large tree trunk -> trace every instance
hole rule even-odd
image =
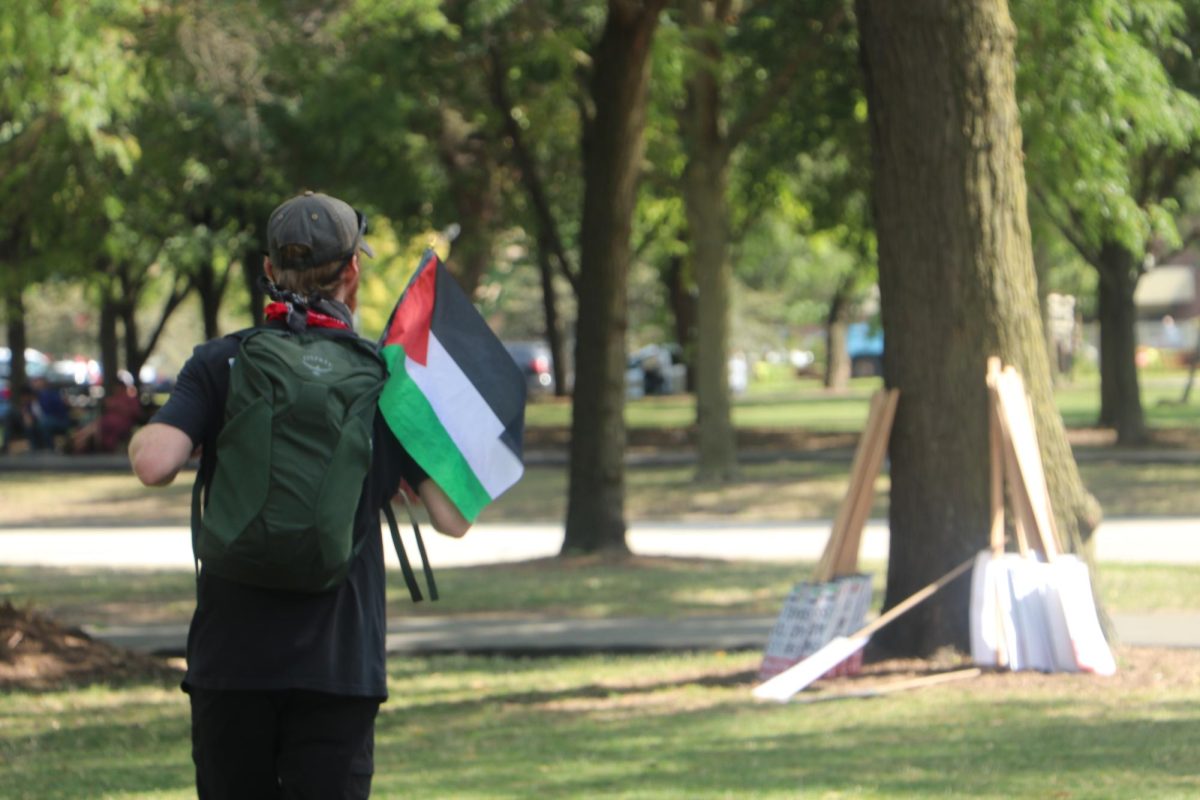
[[[718,73],[722,56],[719,42],[713,30],[715,5],[705,0],[692,0],[685,5],[688,25],[697,36],[695,64],[687,80],[687,101],[682,114],[688,160],[683,183],[694,274],[698,291],[698,316],[705,322],[697,329],[696,377],[698,452],[697,478],[702,481],[728,482],[737,475],[737,456],[727,364],[732,276],[729,254],[728,208],[726,200],[729,152],[721,124],[721,99]]]
[[[1118,445],[1136,445],[1145,442],[1146,432],[1136,362],[1136,312],[1134,297],[1140,266],[1127,248],[1113,241],[1106,241],[1101,248],[1095,265],[1099,273],[1098,300],[1098,313],[1100,329],[1100,361],[1101,395],[1100,424],[1116,429]]]
[[[223,275],[218,275],[217,271],[210,260],[198,266],[192,283],[200,299],[205,340],[215,339],[220,335],[219,324],[219,316],[230,269],[228,266]]]
[[[119,382],[117,375],[119,368],[119,339],[117,329],[119,314],[119,304],[112,296],[112,288],[106,285],[103,289],[100,306],[99,330],[98,334],[102,372],[102,383],[105,396],[111,396],[116,392]]]
[[[839,283],[830,304],[826,319],[826,347],[824,383],[825,388],[833,390],[843,390],[848,387],[851,374],[851,367],[847,342],[850,313],[853,307],[851,294],[854,281],[853,276],[848,276]]]
[[[626,551],[624,509],[624,454],[626,433],[623,415],[625,387],[625,340],[627,321],[627,290],[632,219],[643,144],[651,44],[665,0],[647,0],[641,3],[610,0],[606,26],[594,53],[591,91],[596,113],[586,132],[584,167],[585,189],[581,233],[581,268],[576,347],[576,382],[573,402],[568,504],[563,552]]]
[[[988,411],[985,380],[986,358],[994,354],[1021,371],[1030,391],[1053,501],[1069,548],[1077,551],[1097,512],[1083,488],[1052,398],[1033,270],[1018,115],[1014,94],[1013,27],[1005,0],[856,0],[867,82],[883,321],[887,342],[884,378],[902,393],[891,441],[890,551],[885,606],[890,607],[986,546],[989,517]],[[876,643],[901,654],[926,655],[943,646],[968,647],[969,580],[961,579],[879,632]]]
[[[124,353],[124,365],[136,384],[140,385],[140,371],[144,360],[143,360],[139,346],[139,329],[136,317],[136,310],[130,302],[126,301],[119,304],[116,309],[117,316],[121,323],[123,335],[122,341]]]
[[[555,395],[561,397],[568,395],[566,361],[553,278],[554,274],[551,262],[551,248],[547,235],[541,235],[539,239],[537,254],[541,281],[545,334],[548,346],[551,352]]]
[[[687,370],[687,388],[689,392],[696,392],[696,364],[698,304],[695,288],[689,277],[687,269],[687,260],[681,255],[672,255],[664,274],[664,279],[669,305],[671,309],[676,340],[682,348],[684,360]]]
[[[23,287],[19,281],[8,287],[5,292],[6,339],[10,350],[10,365],[9,386],[14,409],[16,399],[21,391],[28,383],[25,355],[25,350],[28,346],[24,304],[23,299]]]
[[[139,294],[127,283],[122,282],[125,287],[125,296],[120,306],[120,316],[124,329],[125,361],[126,367],[140,385],[139,377],[142,367],[153,353],[164,332],[169,319],[186,298],[191,289],[190,284],[185,279],[180,287],[181,278],[176,274],[157,321],[144,343],[137,323],[136,300],[130,300]]]

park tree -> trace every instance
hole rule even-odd
[[[24,379],[25,328],[23,294],[29,286],[48,278],[86,275],[107,258],[104,234],[111,190],[99,177],[111,170],[127,174],[138,156],[138,145],[127,125],[142,96],[142,64],[132,44],[141,14],[137,3],[120,0],[89,2],[67,0],[53,4],[14,4],[0,19],[0,67],[6,78],[0,85],[0,285],[3,289],[8,342],[12,349],[14,382],[19,386]]]
[[[630,235],[643,149],[651,47],[666,0],[608,0],[605,27],[592,52],[589,101],[592,108],[583,133],[584,191],[581,225],[580,297],[575,355],[576,379],[572,413],[568,503],[563,552],[628,551],[624,516],[625,376],[626,294],[630,256]]]
[[[725,482],[736,475],[737,458],[727,371],[734,264],[731,247],[760,209],[743,204],[743,218],[735,222],[731,209],[730,175],[745,148],[756,146],[779,158],[750,160],[764,169],[755,176],[768,184],[767,175],[791,163],[791,154],[782,155],[765,133],[783,133],[782,140],[798,144],[803,136],[791,131],[811,129],[804,112],[810,110],[812,96],[822,97],[818,87],[832,84],[825,72],[846,22],[845,3],[840,0],[746,4],[725,0],[686,0],[682,5],[681,19],[687,46],[683,68],[684,98],[678,116],[685,161],[681,184],[688,229],[687,241],[692,273],[697,289],[697,324],[696,370],[698,478]]]
[[[1195,144],[1200,138],[1200,106],[1192,52],[1200,37],[1176,0],[1151,0],[1134,4],[1112,0],[1076,0],[1051,5],[1019,0],[1012,5],[1020,33],[1018,90],[1028,158],[1033,212],[1047,219],[1097,273],[1101,387],[1100,424],[1115,428],[1119,444],[1138,444],[1146,435],[1136,362],[1136,312],[1133,292],[1156,251],[1176,247],[1180,242],[1174,219],[1183,183],[1196,168]]]
[[[400,237],[456,224],[458,232],[446,264],[469,296],[474,294],[496,258],[496,236],[502,225],[502,192],[510,177],[497,159],[497,126],[491,111],[486,77],[487,43],[483,32],[499,8],[492,4],[422,0],[401,4],[379,0],[356,0],[325,9],[304,9],[289,15],[272,59],[275,97],[268,111],[270,124],[282,143],[284,171],[296,185],[338,192],[392,220]]]
[[[569,390],[566,332],[569,325],[560,300],[564,283],[574,301],[578,299],[578,211],[583,188],[578,151],[583,120],[586,115],[587,89],[581,65],[587,63],[588,36],[594,27],[596,4],[563,5],[524,3],[488,30],[489,50],[487,73],[491,100],[501,126],[502,160],[514,169],[518,189],[509,197],[509,209],[533,240],[541,290],[543,331],[552,356],[556,394],[564,396]]]
[[[219,3],[178,4],[160,27],[154,43],[156,100],[153,114],[146,114],[147,154],[168,186],[176,188],[173,200],[165,209],[171,226],[166,264],[181,274],[199,299],[205,339],[219,335],[221,312],[233,287],[241,283],[250,292],[252,315],[257,320],[260,305],[256,282],[261,270],[264,233],[261,227],[270,210],[289,189],[282,178],[277,137],[264,118],[264,108],[275,98],[269,85],[274,50],[289,41],[278,29],[278,19],[246,0],[225,0]]]
[[[1069,550],[1078,551],[1097,522],[1098,508],[1083,488],[1053,399],[1036,293],[1022,160],[1021,132],[1015,96],[1014,29],[1005,0],[914,0],[904,3],[856,0],[868,99],[873,173],[873,205],[878,238],[882,318],[886,336],[885,379],[901,395],[889,449],[891,478],[890,517],[891,538],[885,606],[891,606],[982,548],[987,537],[989,512],[988,408],[985,375],[987,356],[998,356],[1021,371],[1029,391],[1058,524]],[[926,655],[942,646],[967,646],[969,583],[958,581],[880,633],[879,643],[897,652]]]

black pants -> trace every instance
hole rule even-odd
[[[367,798],[370,793],[373,764],[374,722],[380,703],[378,699],[350,697],[307,691],[219,691],[190,687],[193,751],[199,800],[252,800],[316,798],[322,800]]]

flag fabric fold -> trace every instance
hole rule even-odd
[[[427,251],[392,313],[378,346],[390,373],[378,403],[383,417],[406,450],[442,489],[467,520],[474,521],[483,508],[513,485],[523,474],[522,447],[526,385],[517,365],[450,273],[432,251]]]

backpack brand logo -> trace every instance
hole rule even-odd
[[[311,354],[304,354],[301,359],[301,364],[311,372],[314,377],[319,377],[332,371],[333,367],[332,363],[327,359],[319,355]]]

